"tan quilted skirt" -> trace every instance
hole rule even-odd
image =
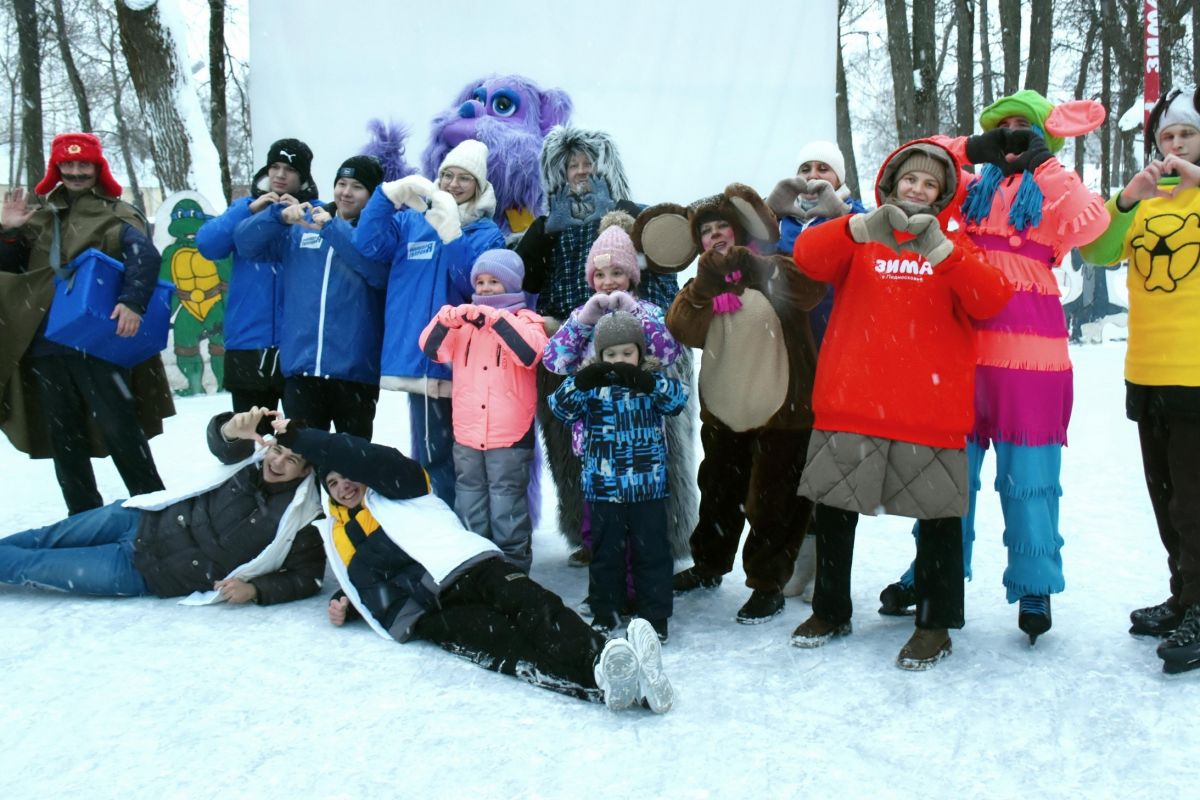
[[[798,493],[822,504],[867,515],[887,514],[922,519],[964,516],[968,507],[968,467],[965,449],[944,449],[858,434],[813,430]]]

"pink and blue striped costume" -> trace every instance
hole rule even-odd
[[[1072,367],[1068,352],[1068,334],[1057,282],[1051,270],[1070,249],[1092,242],[1104,232],[1110,220],[1101,197],[1087,189],[1077,175],[1052,157],[1031,173],[1018,173],[1002,179],[992,192],[990,207],[972,208],[970,192],[964,205],[965,233],[985,251],[987,260],[1004,273],[1016,290],[1005,309],[990,319],[974,322],[978,334],[974,429],[968,444],[971,488],[969,514],[963,519],[966,575],[974,536],[974,516],[984,453],[993,444],[997,454],[997,488],[1005,521],[1004,542],[1008,550],[1008,565],[1003,578],[1010,603],[1026,595],[1049,595],[1064,590],[1058,517],[1062,445],[1066,443],[1073,398]],[[956,157],[965,158],[966,137],[942,140]],[[981,179],[964,173],[968,185]]]

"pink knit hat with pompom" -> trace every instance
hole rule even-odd
[[[589,287],[595,292],[594,274],[597,267],[621,267],[629,277],[631,289],[639,284],[641,272],[636,250],[629,233],[633,227],[635,219],[623,211],[613,211],[604,215],[600,222],[599,233],[588,254],[586,262],[586,280]]]

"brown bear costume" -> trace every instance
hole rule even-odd
[[[742,554],[747,586],[755,591],[738,613],[738,622],[757,623],[773,617],[783,609],[782,588],[790,577],[811,513],[812,503],[796,494],[813,422],[811,400],[817,355],[806,313],[824,297],[827,287],[804,276],[785,255],[760,255],[751,243],[761,243],[763,252],[779,237],[775,217],[750,187],[732,183],[723,194],[697,201],[687,208],[665,203],[646,209],[639,217],[632,236],[651,268],[666,271],[684,268],[701,250],[701,228],[707,221],[722,220],[733,226],[736,244],[720,252],[716,247],[700,255],[696,278],[683,287],[667,313],[667,329],[684,345],[702,349],[699,390],[703,459],[697,476],[701,495],[698,522],[689,541],[695,566],[674,576],[676,592],[717,585],[732,568],[746,520],[751,528]]]

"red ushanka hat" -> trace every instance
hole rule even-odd
[[[64,133],[54,137],[51,144],[50,158],[45,175],[35,188],[35,193],[42,196],[48,195],[61,180],[59,165],[64,162],[78,161],[91,163],[97,165],[97,186],[101,192],[114,198],[120,198],[123,189],[113,176],[102,152],[102,144],[97,136],[86,133]]]

